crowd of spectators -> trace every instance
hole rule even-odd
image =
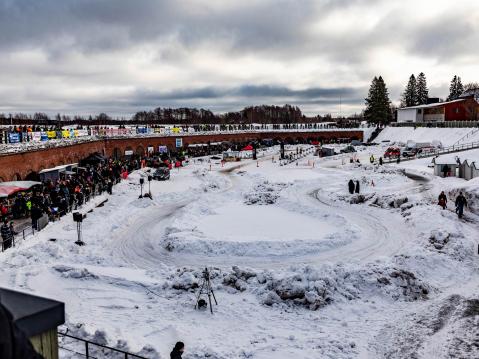
[[[3,224],[0,228],[2,239],[2,251],[14,245],[15,228],[13,224],[14,219],[24,221],[30,217],[33,230],[39,230],[39,221],[42,217],[49,221],[54,221],[70,212],[75,210],[95,196],[105,193],[112,194],[114,184],[120,182],[121,178],[126,178],[130,172],[141,167],[141,161],[137,159],[131,159],[123,161],[109,159],[96,164],[90,164],[77,168],[76,173],[63,176],[56,180],[46,180],[35,186],[30,191],[18,193],[12,198],[0,201],[0,212]]]

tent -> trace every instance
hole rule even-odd
[[[91,164],[95,165],[102,162],[106,162],[107,161],[107,157],[104,156],[97,152],[94,153],[90,155],[86,158],[81,161],[82,166],[83,165],[87,164]]]
[[[248,145],[241,150],[243,151],[253,151],[253,147],[254,146]]]
[[[42,184],[40,182],[30,181],[12,181],[10,182],[1,182],[0,185],[0,198],[5,198],[10,196],[18,192],[25,191],[31,189],[33,186]]]

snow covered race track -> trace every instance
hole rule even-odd
[[[74,334],[139,353],[149,358],[167,358],[172,345],[179,340],[186,342],[185,358],[432,358],[475,358],[479,356],[478,331],[479,318],[477,241],[478,235],[477,184],[433,177],[417,163],[407,164],[415,168],[405,169],[397,165],[386,166],[351,164],[341,160],[323,160],[308,154],[296,162],[280,167],[277,148],[271,148],[257,161],[245,160],[239,164],[222,164],[207,161],[193,161],[180,170],[174,170],[170,181],[152,183],[153,199],[139,199],[138,179],[146,173],[137,171],[116,187],[105,206],[94,209],[84,222],[85,247],[74,246],[76,232],[72,218],[64,218],[0,256],[2,272],[0,284],[58,299],[66,302],[67,328]],[[214,307],[215,314],[194,310],[195,296],[205,265],[211,270],[212,282],[219,305]],[[441,210],[436,204],[437,192],[444,189],[452,200],[459,189],[466,191],[472,211],[460,222],[452,209]],[[359,183],[361,193],[351,195],[346,188],[350,178]],[[357,156],[365,158],[379,149],[366,148]],[[74,358],[65,351],[61,357]],[[103,353],[94,353],[99,357],[110,357]]]

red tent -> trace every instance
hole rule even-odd
[[[14,186],[0,186],[0,198],[5,198],[17,192],[24,190],[23,188]]]
[[[0,185],[0,198],[5,198],[17,192],[29,190],[31,188],[36,185],[41,184],[40,182],[28,181],[13,181],[9,182],[1,182]]]
[[[253,146],[249,145],[248,145],[241,150],[243,151],[251,151],[253,150]]]

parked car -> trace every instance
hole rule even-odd
[[[152,174],[153,179],[162,181],[163,180],[169,180],[170,178],[170,168],[169,170],[168,166],[162,166],[158,168],[157,168],[153,174],[153,176]]]
[[[384,156],[384,158],[396,158],[401,156],[401,152],[400,148],[396,147],[390,147],[385,151]]]
[[[402,152],[402,156],[406,158],[415,157],[418,153],[421,150],[417,148],[407,148]]]

